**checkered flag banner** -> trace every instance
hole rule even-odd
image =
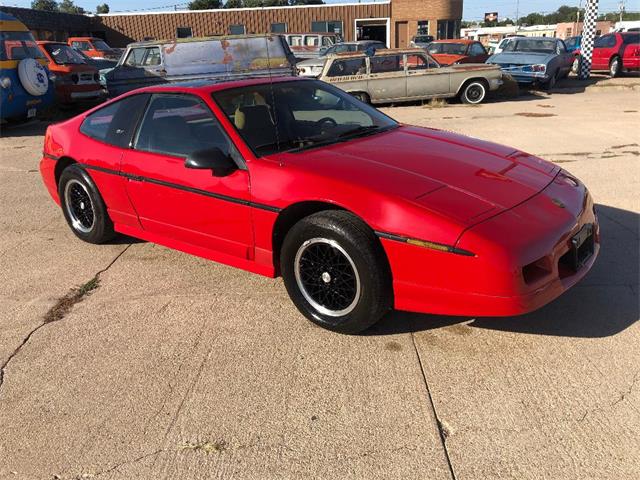
[[[579,76],[580,79],[588,79],[591,72],[593,51],[598,13],[598,4],[599,0],[587,0],[583,29],[581,45],[581,62]]]

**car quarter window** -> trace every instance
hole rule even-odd
[[[403,59],[403,55],[386,55],[382,56],[376,56],[370,58],[370,66],[372,74],[377,73],[399,72],[404,71]]]
[[[407,54],[406,57],[406,63],[407,69],[411,71],[420,70],[425,70],[430,68],[429,62],[427,58],[422,55],[416,54]]]
[[[361,75],[366,74],[366,61],[364,57],[349,59],[341,60],[335,60],[332,64],[327,74],[328,77],[350,76],[355,75]]]
[[[137,122],[149,98],[149,94],[139,94],[126,97],[94,112],[88,115],[82,123],[80,127],[80,131],[91,138],[122,148],[128,148],[130,144],[135,128]]]
[[[196,151],[217,147],[224,153],[237,158],[231,143],[214,115],[201,99],[192,95],[158,94],[152,96],[144,115],[133,146],[137,150],[146,151],[180,157],[186,157]]]

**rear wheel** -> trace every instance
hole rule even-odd
[[[292,300],[303,315],[321,327],[342,333],[353,334],[363,331],[378,321],[392,306],[392,289],[390,272],[384,251],[373,231],[357,217],[346,211],[323,211],[304,218],[289,231],[282,246],[281,267],[285,285]]]
[[[364,92],[354,92],[350,94],[357,99],[363,102],[363,103],[370,104],[371,102],[370,98],[368,94]]]
[[[79,238],[88,243],[100,244],[112,239],[115,235],[113,223],[109,217],[103,200],[97,188],[90,177],[84,169],[75,163],[65,168],[61,175],[58,189],[61,205],[65,218],[73,233]]]
[[[571,72],[577,75],[579,73],[581,61],[581,57],[580,56],[576,56],[572,65]]]
[[[611,77],[614,78],[618,77],[621,74],[622,70],[622,62],[620,58],[621,57],[616,56],[611,59],[610,64],[609,72]]]
[[[461,101],[466,104],[479,104],[483,102],[486,97],[487,92],[487,88],[486,84],[482,81],[478,80],[474,80],[465,85],[460,95]]]

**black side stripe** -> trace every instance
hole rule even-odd
[[[228,196],[186,186],[146,177],[134,175],[119,171],[91,165],[79,164],[82,167],[88,170],[93,170],[113,175],[120,176],[135,181],[145,182],[176,189],[213,198],[224,201],[277,213],[279,213],[282,209],[268,205]]]

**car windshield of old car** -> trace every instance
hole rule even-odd
[[[96,50],[104,51],[107,50],[111,50],[111,46],[110,48],[104,41],[100,40],[93,40],[93,45]]]
[[[508,42],[504,49],[505,52],[520,52],[543,53],[556,53],[557,49],[557,42],[554,40],[523,39],[518,39],[520,40]]]
[[[428,48],[428,52],[431,54],[440,54],[459,55],[463,55],[466,53],[467,45],[458,43],[431,43]]]
[[[342,90],[318,81],[289,81],[283,82],[228,89],[215,92],[211,95],[243,139],[258,157],[275,153],[299,151],[349,140],[358,137],[375,134],[396,127],[397,123],[377,110],[357,100]]]
[[[0,60],[21,60],[27,58],[44,58],[43,54],[38,47],[34,40],[33,35],[29,32],[7,31],[0,31]]]
[[[73,64],[87,64],[83,57],[78,52],[67,45],[59,44],[45,44],[45,48],[52,57],[55,63],[60,65]]]

